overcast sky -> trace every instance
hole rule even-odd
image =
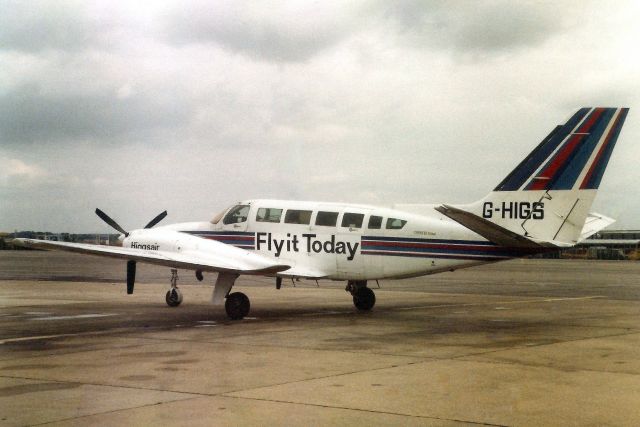
[[[602,183],[593,210],[619,219],[616,228],[640,228],[640,147],[637,143],[640,135],[640,8],[635,1],[516,2],[510,1],[288,1],[284,2],[200,1],[124,2],[104,1],[0,1],[0,231],[41,230],[76,232],[113,232],[92,212],[99,206],[127,229],[139,228],[164,209],[170,213],[165,223],[210,219],[218,211],[244,198],[275,198],[369,203],[468,203],[484,197],[557,124],[562,123],[581,106],[628,106],[631,110]]]

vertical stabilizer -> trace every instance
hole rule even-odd
[[[470,205],[457,207],[503,229],[537,242],[549,242],[560,246],[573,245],[579,241],[593,201],[614,147],[628,112],[628,108],[580,108],[564,125],[558,126],[483,200]]]

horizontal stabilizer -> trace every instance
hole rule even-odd
[[[580,236],[579,241],[582,241],[586,239],[601,230],[614,223],[616,220],[597,213],[589,213],[589,214],[586,220]]]
[[[556,245],[538,243],[524,236],[520,235],[467,211],[447,205],[442,205],[435,208],[436,210],[467,228],[475,232],[490,241],[501,246],[516,248],[540,248]]]

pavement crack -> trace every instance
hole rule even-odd
[[[346,406],[322,404],[305,402],[300,402],[284,400],[237,396],[223,394],[222,396],[228,398],[250,400],[261,401],[266,402],[281,403],[332,409],[340,409],[367,413],[400,416],[412,418],[445,421],[468,423],[468,424],[477,425],[497,427],[508,427],[507,425],[460,419],[441,417],[424,415],[420,415],[389,411],[376,410],[350,407]]]
[[[57,423],[84,419],[96,416],[114,414],[126,411],[162,405],[177,402],[181,402],[201,398],[201,396],[193,396],[192,398],[180,399],[167,400],[162,402],[158,402],[124,408],[120,408],[106,411],[97,412],[89,414],[53,420],[48,421],[40,423],[30,424],[32,427],[53,424]]]

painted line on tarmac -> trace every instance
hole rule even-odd
[[[96,335],[96,332],[90,332],[88,333],[76,333],[64,334],[48,335],[36,336],[13,338],[0,340],[0,345],[8,344],[10,343],[37,340],[56,338],[65,337],[69,337],[87,335]]]
[[[300,315],[303,316],[317,316],[328,315],[345,314],[349,314],[353,312],[354,311],[349,310],[349,311],[344,310],[346,311],[322,311],[318,312],[304,313]]]
[[[606,296],[600,295],[596,296],[576,297],[555,298],[551,298],[543,300],[543,301],[548,302],[556,301],[573,300],[580,300],[591,299],[606,298]]]
[[[73,315],[59,316],[55,316],[37,317],[29,320],[38,321],[62,320],[77,319],[96,318],[114,316],[119,315],[116,313],[92,313],[90,314]]]
[[[585,297],[574,297],[556,298],[534,299],[508,301],[471,303],[453,304],[427,305],[395,308],[395,310],[409,310],[431,308],[463,307],[476,306],[497,305],[495,304],[503,305],[514,304],[533,303],[550,302],[563,301],[586,300],[591,299],[606,298],[606,296],[587,296]]]
[[[115,330],[111,330],[89,331],[74,333],[58,334],[47,335],[33,336],[10,338],[4,339],[0,339],[0,345],[1,345],[19,342],[23,342],[41,340],[70,337],[89,336],[95,336],[124,333],[131,332],[127,329],[117,329]],[[144,330],[152,330],[151,328],[147,329]]]

